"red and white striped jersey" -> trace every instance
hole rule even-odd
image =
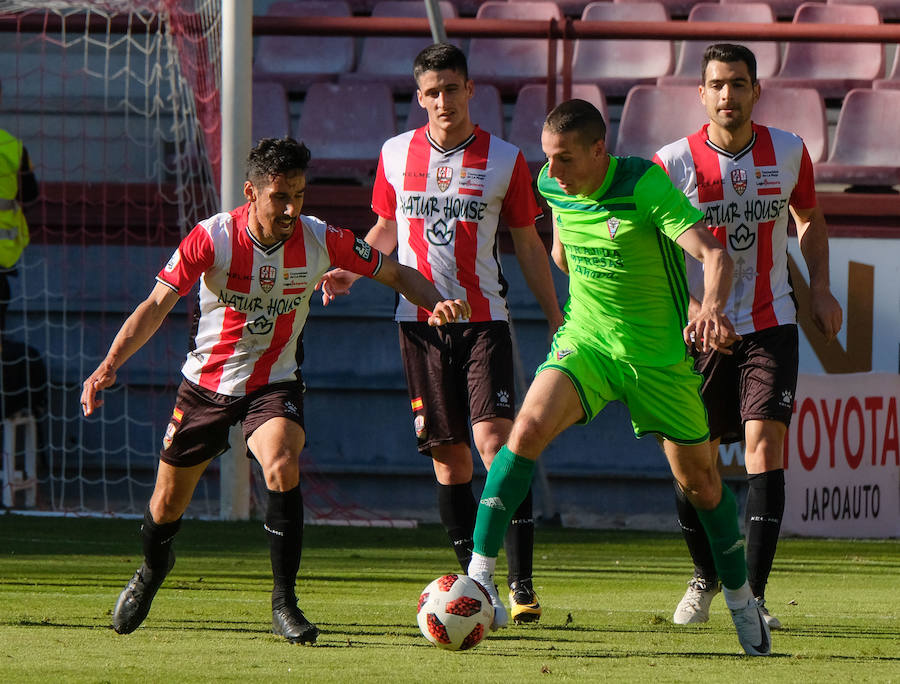
[[[267,247],[257,241],[248,228],[249,203],[228,213],[220,213],[199,223],[184,239],[157,277],[158,281],[185,296],[199,279],[199,319],[191,349],[181,371],[187,379],[211,391],[230,396],[242,396],[269,384],[298,378],[298,342],[309,312],[309,300],[319,279],[329,268],[340,267],[370,277],[376,275],[382,263],[382,254],[348,231],[333,227],[314,217],[302,215],[290,239]]]
[[[790,205],[797,209],[811,209],[817,204],[812,163],[802,139],[792,133],[753,123],[753,138],[745,148],[733,155],[709,141],[706,124],[700,131],[661,148],[653,159],[665,169],[675,185],[684,191],[693,204],[705,212],[707,224],[734,260],[734,281],[726,312],[739,334],[796,322],[796,306],[789,278],[787,255],[787,230]],[[703,266],[686,254],[691,295],[701,300],[703,295]]]
[[[430,138],[426,126],[388,139],[382,147],[373,192],[372,208],[377,215],[397,222],[398,261],[423,273],[445,298],[468,300],[472,310],[471,322],[509,319],[504,293],[507,289],[498,258],[497,231],[501,216],[511,230],[532,225],[541,214],[534,195],[530,172],[522,154],[517,147],[476,127],[472,136],[454,149],[444,150]],[[398,321],[426,321],[428,313],[400,296],[395,317]]]

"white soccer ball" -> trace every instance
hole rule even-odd
[[[458,574],[448,574],[434,580],[422,592],[418,602],[417,621],[422,634],[437,647],[449,650],[466,650],[472,648],[482,641],[494,617],[494,610],[487,592],[479,583],[466,575]]]

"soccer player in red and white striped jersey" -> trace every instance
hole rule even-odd
[[[396,312],[419,452],[431,456],[437,480],[440,515],[463,571],[468,568],[477,505],[471,487],[473,468],[469,433],[470,425],[477,449],[486,468],[508,437],[515,409],[513,355],[505,296],[507,287],[498,258],[498,225],[501,218],[506,222],[523,275],[547,319],[552,334],[564,321],[553,285],[547,252],[534,225],[540,214],[527,165],[519,149],[472,123],[468,105],[474,91],[463,52],[454,46],[439,43],[422,50],[413,65],[419,103],[428,113],[427,125],[392,138],[382,145],[371,205],[378,218],[365,239],[387,254],[398,248],[398,260],[421,271],[446,297],[465,298],[471,305],[472,317],[436,332],[423,326],[425,313],[413,303],[401,298]],[[513,519],[507,541],[511,608],[516,621],[536,621],[542,612],[532,587],[533,514],[530,492]],[[341,271],[329,273],[323,283],[325,304],[337,294],[345,294],[355,278]]]
[[[446,300],[420,273],[385,256],[351,232],[335,228],[314,217],[300,215],[306,189],[305,171],[311,155],[305,145],[286,138],[262,140],[250,153],[244,191],[248,204],[200,222],[179,246],[160,273],[151,294],[124,323],[99,367],[84,381],[81,402],[85,416],[91,415],[102,403],[97,394],[115,382],[117,370],[150,339],[180,297],[190,292],[199,279],[199,312],[194,339],[182,370],[184,376],[163,442],[156,483],[141,529],[145,560],[119,597],[113,615],[113,629],[122,634],[133,632],[147,616],[154,595],[175,562],[172,542],[199,478],[212,460],[226,450],[229,427],[241,420],[250,455],[261,464],[268,492],[265,524],[273,572],[272,631],[292,642],[314,642],[319,631],[298,609],[295,587],[302,549],[303,504],[300,486],[299,456],[306,440],[303,416],[303,385],[300,373],[301,338],[315,284],[328,268],[341,267],[385,283],[428,311],[426,325],[441,325],[472,314],[465,300]]]
[[[747,555],[749,584],[771,629],[778,629],[781,623],[765,609],[765,589],[774,558],[784,507],[783,441],[790,421],[798,371],[798,336],[796,306],[788,270],[787,231],[789,216],[793,217],[810,278],[811,317],[827,341],[834,338],[842,325],[842,310],[830,291],[827,228],[821,209],[817,206],[812,164],[802,139],[791,133],[752,122],[752,110],[760,95],[755,56],[743,45],[717,44],[707,47],[701,66],[702,84],[698,89],[710,121],[700,131],[660,148],[654,159],[705,215],[707,224],[734,260],[734,284],[725,312],[742,338],[733,344],[729,354],[695,352],[695,369],[704,374],[703,394],[710,423],[712,458],[717,459],[719,442],[746,441],[745,464],[748,475],[747,516]],[[693,506],[676,486],[680,523],[695,565],[695,574],[673,617],[676,623],[706,622],[710,603],[719,586],[708,542]],[[702,265],[687,256],[692,306],[702,297]]]

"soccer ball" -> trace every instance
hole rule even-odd
[[[422,634],[437,647],[449,650],[466,650],[474,647],[482,640],[494,617],[494,610],[487,592],[479,583],[466,575],[448,574],[432,581],[422,592],[418,602],[417,621]]]

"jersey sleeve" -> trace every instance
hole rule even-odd
[[[508,188],[501,207],[501,215],[511,229],[526,227],[532,225],[542,214],[535,198],[530,171],[521,151],[519,150],[510,180]]]
[[[684,193],[675,186],[660,166],[651,165],[638,184],[639,195],[644,205],[643,210],[646,211],[654,225],[669,238],[674,241],[685,231],[704,217],[704,213],[692,205]]]
[[[383,149],[379,157],[373,189],[371,208],[380,217],[390,220],[396,220],[396,193],[395,189],[387,180],[384,169],[384,152]]]
[[[801,161],[797,183],[792,192],[789,204],[796,209],[811,209],[817,205],[813,167],[812,163],[805,145],[803,143]]]
[[[350,231],[328,225],[325,234],[325,242],[329,257],[332,265],[368,277],[376,276],[381,267],[383,256],[381,252],[371,246],[361,238],[357,237]]]
[[[182,241],[167,263],[157,276],[156,280],[176,290],[180,296],[186,295],[204,272],[214,264],[215,251],[212,239],[203,226],[197,225]]]

